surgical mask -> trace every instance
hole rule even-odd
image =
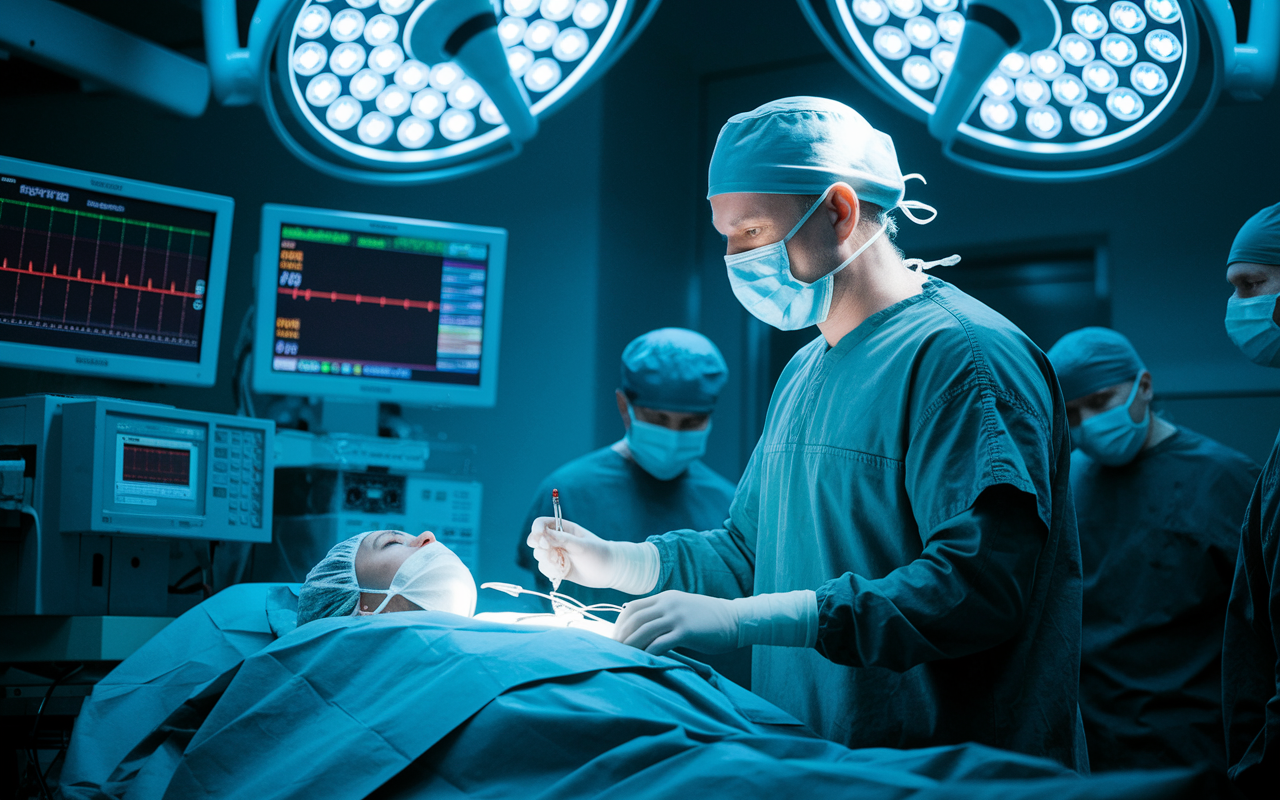
[[[798,330],[824,322],[828,318],[833,292],[834,277],[857,258],[885,232],[884,224],[847,259],[826,275],[811,284],[797,280],[791,273],[787,244],[821,204],[830,191],[829,186],[782,240],[768,245],[724,257],[732,290],[746,310],[760,320],[780,330]]]
[[[1149,408],[1142,421],[1134,423],[1129,412],[1136,399],[1141,381],[1140,373],[1135,380],[1130,396],[1124,404],[1091,417],[1072,429],[1073,440],[1077,446],[1093,459],[1107,466],[1121,466],[1133,460],[1141,449],[1147,438],[1151,417]]]
[[[446,612],[469,617],[474,614],[477,597],[475,582],[468,568],[450,549],[438,542],[431,542],[417,548],[401,565],[387,589],[370,589],[361,587],[360,592],[386,595],[373,614],[381,613],[393,596],[400,595],[425,610]]]
[[[631,425],[625,438],[632,457],[640,467],[657,479],[665,481],[673,479],[685,471],[689,465],[705,453],[707,439],[711,426],[710,420],[702,430],[679,431],[638,420],[629,405],[628,409]]]
[[[1253,362],[1263,366],[1280,367],[1280,327],[1274,322],[1274,314],[1280,294],[1270,294],[1251,298],[1232,297],[1228,300],[1225,324],[1228,335],[1240,350]]]

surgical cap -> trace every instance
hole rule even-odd
[[[845,182],[853,188],[859,198],[888,210],[897,206],[904,196],[904,183],[891,137],[875,129],[855,110],[837,101],[815,97],[792,97],[770,102],[750,112],[732,116],[720,131],[710,164],[708,198],[727,193],[744,192],[774,194],[820,194],[834,183]]]
[[[1263,209],[1248,220],[1236,235],[1229,254],[1228,265],[1241,262],[1280,266],[1280,203]]]
[[[298,625],[323,618],[350,615],[355,609],[360,597],[360,590],[355,569],[355,559],[360,544],[372,531],[366,531],[349,538],[333,546],[323,559],[308,573],[299,595],[298,612]]]
[[[727,380],[727,365],[716,345],[700,333],[680,328],[662,328],[645,334],[631,341],[622,354],[621,382],[623,390],[636,405],[649,408],[688,413],[709,413],[713,410],[721,390]]]
[[[1047,355],[1057,375],[1066,401],[1073,401],[1112,386],[1134,380],[1146,369],[1136,350],[1125,336],[1113,330],[1099,327],[1088,327],[1066,334],[1049,350]]]

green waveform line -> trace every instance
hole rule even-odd
[[[3,204],[7,203],[30,208],[41,209],[93,219],[117,222],[173,232],[184,233],[195,236],[209,237],[212,233],[197,230],[111,216],[89,212],[51,206],[12,199],[0,198],[0,213],[3,209]]]

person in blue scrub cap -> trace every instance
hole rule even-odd
[[[621,388],[614,391],[625,434],[620,441],[577,458],[552,472],[539,486],[530,505],[524,529],[529,532],[538,517],[552,515],[551,489],[559,489],[563,513],[610,541],[641,542],[649,536],[688,525],[709,528],[723,524],[733,497],[734,485],[700,461],[705,451],[715,405],[728,376],[728,368],[717,346],[704,335],[682,328],[662,328],[639,336],[628,344],[621,357]],[[622,603],[630,597],[609,588],[574,588],[572,596],[586,603]],[[516,561],[545,587],[546,583],[521,535]]]
[[[781,330],[817,326],[818,336],[792,358],[776,385],[763,430],[724,525],[674,531],[637,543],[607,542],[576,523],[557,534],[547,518],[536,519],[527,541],[545,574],[651,597],[631,601],[617,620],[618,638],[653,653],[684,645],[704,652],[753,646],[752,689],[828,738],[852,747],[914,748],[970,741],[1049,758],[1087,772],[1087,754],[1077,705],[1081,587],[1079,547],[1068,479],[1070,451],[1066,411],[1051,365],[1043,353],[1012,323],[901,255],[888,236],[895,210],[921,224],[927,205],[906,199],[894,142],[846,104],[822,98],[792,96],[731,118],[721,130],[709,167],[709,193],[715,228],[726,238],[729,285],[748,313]]]
[[[1092,771],[1206,764],[1226,770],[1221,704],[1224,619],[1240,537],[1240,518],[1260,469],[1249,457],[1152,413],[1153,378],[1129,340],[1112,329],[1089,327],[1067,334],[1047,352],[1062,386],[1075,447],[1070,471],[1083,559],[1084,590],[1080,698]]]
[[[1278,439],[1247,504],[1227,614],[1223,656],[1223,705],[1227,737],[1228,776],[1248,798],[1274,798],[1280,785],[1280,443]],[[1226,277],[1235,290],[1227,304],[1226,326],[1229,336],[1249,359],[1263,366],[1280,367],[1280,230],[1280,203],[1262,210],[1242,226],[1230,249]]]

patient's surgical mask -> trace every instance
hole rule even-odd
[[[400,595],[427,611],[441,611],[469,617],[474,614],[477,597],[474,579],[467,567],[450,549],[438,542],[431,542],[417,548],[401,565],[387,589],[359,588],[362,593],[385,594],[384,599],[372,613],[381,613],[394,595]],[[360,613],[358,605],[354,615]]]
[[[626,442],[633,458],[640,467],[659,480],[671,480],[683,473],[691,463],[704,455],[711,424],[710,419],[702,430],[678,431],[636,419],[633,408],[627,406],[631,424],[626,435]]]
[[[1228,335],[1241,351],[1253,362],[1263,366],[1280,367],[1280,328],[1274,320],[1274,314],[1280,294],[1269,294],[1250,298],[1231,297],[1228,302],[1225,323]]]

